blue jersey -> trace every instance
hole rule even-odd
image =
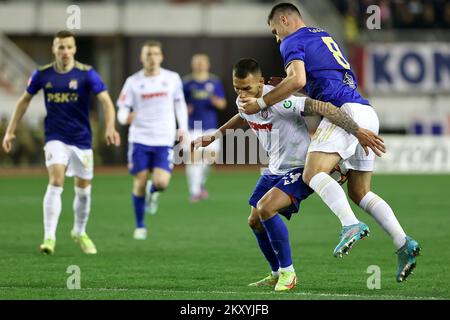
[[[285,68],[294,60],[300,60],[304,62],[307,80],[305,88],[308,95],[314,99],[330,102],[339,107],[346,103],[357,103],[369,105],[369,101],[363,98],[359,93],[357,89],[357,82],[348,60],[342,52],[336,43],[328,33],[321,29],[308,27],[304,27],[284,38],[280,46],[280,49]]]
[[[83,149],[90,149],[92,140],[91,130],[89,116],[90,92],[97,94],[107,89],[98,73],[90,66],[76,62],[74,68],[70,71],[66,73],[58,73],[55,69],[54,64],[49,64],[34,71],[28,83],[27,92],[32,95],[36,94],[42,87],[44,91],[45,104],[47,112],[44,123],[45,131],[45,142],[52,140],[58,140],[69,145],[73,145]]]
[[[211,97],[214,95],[220,98],[224,98],[224,89],[219,79],[212,74],[209,79],[203,82],[199,82],[193,79],[191,74],[183,79],[183,86],[186,102],[190,108],[194,109],[190,111],[189,118],[189,128],[194,130],[194,121],[201,121],[203,130],[216,129],[218,125],[218,120],[217,109],[211,104]]]

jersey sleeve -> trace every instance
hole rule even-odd
[[[186,131],[188,130],[188,116],[187,107],[184,95],[182,81],[179,75],[177,75],[175,80],[174,103],[175,109],[175,113],[179,129]]]
[[[31,95],[35,95],[42,87],[41,81],[40,78],[40,74],[39,70],[35,70],[30,77],[27,84],[26,91]]]
[[[303,44],[299,43],[297,39],[288,39],[281,43],[280,47],[280,51],[283,59],[285,70],[291,62],[295,60],[299,60],[304,61],[305,59],[305,49]]]
[[[305,102],[307,98],[305,97],[290,96],[289,98],[288,98],[276,105],[275,109],[284,117],[303,117],[303,114],[305,106]]]
[[[135,105],[134,96],[130,79],[127,79],[120,93],[118,100],[117,99],[116,105],[120,108],[125,108],[130,109]]]
[[[225,98],[225,95],[223,86],[220,80],[216,80],[215,82],[214,89],[214,93],[217,97],[221,98]]]
[[[87,73],[87,79],[90,90],[96,95],[103,91],[107,90],[107,88],[100,76],[94,69],[90,69]]]

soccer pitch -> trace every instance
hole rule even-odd
[[[356,215],[372,229],[369,239],[357,243],[349,255],[341,259],[333,258],[332,251],[337,243],[340,229],[339,221],[317,196],[313,195],[301,205],[301,211],[288,222],[294,263],[299,278],[297,289],[287,293],[276,293],[270,288],[251,288],[246,285],[265,276],[269,269],[258,248],[253,234],[247,225],[249,211],[248,198],[258,178],[258,171],[229,170],[221,171],[212,171],[208,184],[210,198],[206,201],[194,204],[189,203],[185,175],[180,171],[175,172],[169,188],[160,198],[160,206],[157,215],[145,217],[150,236],[144,241],[132,240],[134,222],[130,197],[131,177],[124,173],[95,175],[93,186],[92,211],[87,230],[100,252],[95,256],[86,256],[70,238],[73,216],[72,210],[73,182],[67,179],[63,199],[63,208],[57,232],[56,252],[54,256],[42,256],[37,249],[42,240],[42,201],[47,182],[47,176],[24,177],[1,177],[0,182],[0,257],[0,299],[210,299],[214,300],[259,299],[450,299],[450,240],[449,236],[450,216],[450,175],[391,176],[379,175],[373,178],[374,190],[391,204],[406,232],[419,241],[423,249],[414,274],[404,283],[395,283],[397,263],[392,242],[371,217],[354,205]],[[69,290],[66,285],[68,277],[67,268],[73,265],[80,267],[81,290]],[[372,274],[366,271],[373,264],[381,269],[381,289],[368,290],[367,281]]]

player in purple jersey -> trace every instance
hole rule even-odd
[[[381,138],[375,135],[379,129],[379,121],[373,107],[357,92],[357,82],[347,59],[331,36],[323,30],[306,26],[298,9],[291,3],[280,3],[273,7],[268,18],[268,23],[277,40],[281,42],[280,49],[287,75],[274,90],[258,99],[246,99],[242,107],[246,113],[254,113],[267,106],[272,105],[303,88],[313,98],[333,103],[351,116],[360,127],[367,129],[364,133],[359,129],[349,133],[339,129],[326,119],[322,120],[309,147],[303,179],[322,199],[339,218],[343,227],[339,242],[334,251],[334,256],[339,257],[349,252],[355,242],[367,236],[369,232],[367,225],[357,219],[352,210],[342,187],[329,175],[331,171],[340,161],[344,161],[345,167],[349,169],[348,180],[348,192],[351,199],[374,218],[393,240],[398,258],[397,282],[403,282],[416,266],[416,257],[420,251],[419,243],[406,235],[390,206],[380,197],[371,191],[371,183],[375,154],[379,156],[385,151]],[[356,137],[363,135],[368,144],[358,143]]]
[[[226,108],[226,101],[223,87],[219,78],[209,72],[210,66],[210,61],[208,55],[204,54],[194,54],[191,61],[192,73],[183,78],[183,87],[189,115],[189,127],[190,137],[194,139],[205,133],[209,133],[216,130],[218,126],[218,110],[222,110]],[[206,199],[208,196],[205,186],[211,163],[214,163],[218,157],[220,152],[220,141],[217,140],[202,151],[194,151],[191,158],[191,163],[186,164],[186,173],[190,195],[191,202],[197,202]]]
[[[43,254],[53,254],[55,250],[55,235],[59,217],[61,212],[61,196],[64,184],[64,175],[75,177],[75,196],[73,204],[74,213],[74,224],[71,234],[73,240],[79,244],[83,252],[87,254],[97,254],[96,247],[86,233],[86,226],[90,212],[91,194],[91,181],[93,177],[93,154],[91,146],[92,139],[89,118],[89,93],[94,93],[103,106],[105,114],[105,137],[108,145],[120,146],[120,137],[115,128],[115,112],[113,104],[105,86],[99,75],[92,67],[75,61],[76,46],[74,34],[68,31],[60,31],[54,36],[52,50],[56,61],[34,71],[29,81],[26,91],[19,100],[9,124],[3,140],[3,147],[6,152],[11,151],[17,125],[26,111],[32,98],[40,89],[44,89],[45,104],[47,112],[44,125],[45,129],[45,157],[49,180],[43,203],[44,219],[44,241],[39,248]]]

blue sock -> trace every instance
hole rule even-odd
[[[144,221],[145,211],[145,196],[139,197],[133,194],[132,195],[132,199],[136,221],[136,226],[137,228],[141,228],[145,227]]]
[[[252,229],[257,239],[260,248],[267,261],[268,261],[271,267],[272,271],[277,272],[279,268],[279,264],[278,259],[274,251],[270,242],[270,240],[266,231],[265,230],[261,231],[256,230]]]
[[[273,249],[277,255],[280,267],[284,268],[292,265],[292,261],[291,254],[288,230],[280,215],[277,214],[271,218],[267,220],[262,222],[266,230],[271,243]]]

